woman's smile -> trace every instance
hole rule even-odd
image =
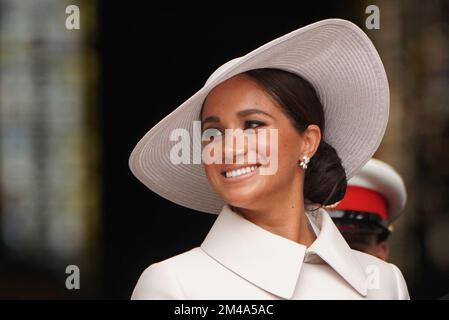
[[[221,168],[221,174],[225,183],[231,183],[240,182],[248,179],[258,174],[258,169],[260,166],[260,164],[247,165],[243,164],[243,165],[226,165]]]

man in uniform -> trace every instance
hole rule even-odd
[[[379,160],[371,159],[353,178],[349,180],[346,194],[343,200],[328,212],[334,221],[351,248],[370,254],[386,261],[388,260],[390,250],[388,239],[392,230],[392,224],[400,215],[405,205],[407,196],[404,183],[400,175],[389,165]]]

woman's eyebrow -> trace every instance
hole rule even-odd
[[[242,110],[237,113],[238,116],[242,117],[253,114],[261,114],[265,115],[274,119],[274,117],[266,112],[258,109],[252,108],[253,109],[248,109]]]
[[[242,117],[253,114],[262,114],[270,117],[274,119],[274,117],[266,112],[259,109],[251,108],[252,109],[247,109],[237,112],[238,117]],[[202,124],[209,122],[219,122],[220,120],[221,119],[217,116],[207,116],[202,122]]]
[[[219,122],[219,117],[215,116],[209,116],[205,118],[202,122],[202,124],[209,122]]]

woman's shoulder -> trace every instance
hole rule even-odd
[[[183,266],[184,264],[188,264],[195,263],[205,258],[205,253],[200,247],[196,247],[168,258],[153,264],[153,265],[157,265],[161,268],[167,268],[179,266]]]
[[[196,247],[192,249],[158,262],[152,264],[143,271],[138,280],[131,297],[132,300],[147,299],[183,299],[184,295],[182,288],[182,284],[179,280],[182,278],[182,274],[190,271],[198,270],[198,266],[207,261],[208,257],[200,247]]]
[[[400,270],[395,264],[385,261],[366,253],[356,250],[352,250],[357,259],[365,272],[368,288],[373,294],[387,294],[391,295],[388,299],[400,299],[398,300],[410,299],[406,282]]]

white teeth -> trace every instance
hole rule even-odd
[[[257,169],[257,166],[250,166],[248,167],[242,168],[235,170],[227,171],[225,175],[226,175],[227,178],[232,177],[236,177],[245,174],[249,173]]]

